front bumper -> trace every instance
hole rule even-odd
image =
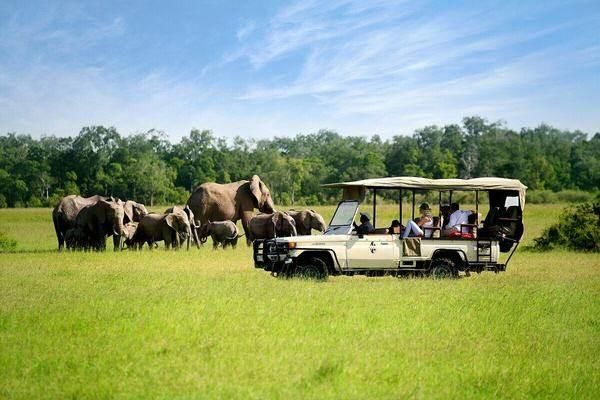
[[[279,242],[274,239],[265,239],[261,240],[255,240],[253,243],[253,259],[255,268],[263,269],[267,271],[278,272],[282,270],[287,266],[291,265],[294,261],[289,252],[287,242]]]

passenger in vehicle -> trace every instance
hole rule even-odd
[[[403,238],[410,237],[419,237],[424,236],[424,228],[433,228],[433,218],[430,207],[427,203],[422,203],[419,209],[421,215],[416,221],[410,220],[407,225],[402,235]],[[428,230],[427,235],[429,237],[431,237],[431,230]]]
[[[388,233],[391,234],[401,234],[404,228],[401,224],[399,220],[393,220],[389,229],[388,228]]]
[[[449,217],[448,223],[446,227],[442,233],[443,236],[449,236],[456,233],[456,232],[460,233],[462,223],[463,224],[468,224],[468,216],[473,212],[466,210],[460,210],[460,207],[458,203],[452,203],[450,207],[451,213]]]
[[[360,215],[360,219],[361,225],[356,225],[358,224],[354,223],[354,228],[357,234],[361,235],[362,234],[367,234],[372,233],[375,229],[371,223],[370,221],[370,217],[368,213],[362,213],[361,211]]]

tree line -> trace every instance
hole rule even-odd
[[[399,135],[387,140],[378,137],[344,136],[328,130],[288,137],[258,140],[240,138],[228,139],[215,136],[211,131],[194,129],[177,143],[171,143],[164,132],[155,130],[127,136],[122,135],[113,127],[96,126],[84,127],[76,137],[46,136],[36,139],[28,135],[9,133],[0,137],[0,207],[53,206],[66,194],[100,194],[141,201],[151,205],[156,203],[183,204],[196,185],[205,182],[225,183],[246,179],[257,173],[269,186],[276,203],[292,205],[329,203],[338,199],[339,192],[320,188],[323,183],[389,176],[417,176],[435,178],[498,176],[519,179],[531,189],[557,191],[568,189],[595,191],[600,187],[600,133],[589,135],[580,131],[565,131],[543,124],[535,128],[509,129],[503,122],[490,122],[479,117],[467,117],[461,125],[429,126],[417,130],[410,136]]]

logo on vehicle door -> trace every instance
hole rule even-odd
[[[373,240],[370,244],[369,249],[372,254],[376,252],[376,245],[374,241]]]

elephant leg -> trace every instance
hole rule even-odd
[[[194,236],[194,240],[198,249],[200,249],[200,242],[198,237],[197,228],[193,227],[195,228],[192,228],[192,232]]]
[[[121,236],[119,235],[113,235],[113,245],[114,251],[117,251],[121,249]]]
[[[252,217],[252,213],[248,214],[250,215],[243,215],[242,218],[242,226],[245,234],[247,246],[251,246],[252,244],[252,235],[249,226],[250,221]]]

